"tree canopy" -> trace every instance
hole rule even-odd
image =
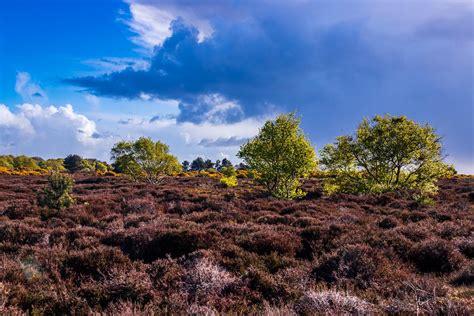
[[[154,184],[159,184],[162,180],[164,176],[179,172],[182,168],[176,157],[169,153],[169,147],[159,141],[154,142],[151,138],[142,137],[137,140],[132,142],[122,141],[114,145],[111,151],[111,157],[116,167],[135,181],[142,181]]]
[[[327,182],[325,187],[328,192],[384,192],[401,188],[419,190],[425,192],[432,192],[436,190],[435,182],[441,177],[447,175],[451,168],[442,161],[441,151],[442,147],[440,138],[430,125],[420,125],[404,116],[386,116],[375,116],[370,120],[364,119],[358,128],[355,136],[341,136],[337,138],[335,143],[327,145],[321,150],[321,162],[325,170],[334,173],[335,177]]]
[[[271,194],[277,197],[289,199],[305,195],[300,189],[300,178],[306,177],[317,168],[317,164],[315,151],[299,126],[300,120],[293,112],[285,115],[281,115],[274,121],[267,121],[260,130],[257,136],[241,146],[238,157],[244,160],[247,165],[259,173],[259,179]]]

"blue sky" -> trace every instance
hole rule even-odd
[[[474,173],[474,116],[473,112],[474,64],[474,9],[471,1],[403,0],[376,0],[210,1],[160,0],[38,1],[14,0],[0,3],[0,153],[37,155],[45,157],[65,156],[69,152],[108,160],[111,145],[119,139],[133,139],[143,134],[166,142],[180,159],[191,159],[199,155],[214,159],[226,157],[236,160],[234,155],[241,143],[256,133],[263,122],[283,112],[296,110],[302,117],[302,126],[317,149],[342,134],[351,134],[362,118],[380,114],[406,115],[419,122],[432,124],[442,136],[447,159],[463,172]]]

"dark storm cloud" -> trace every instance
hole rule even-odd
[[[161,45],[156,47],[147,69],[128,68],[100,76],[72,78],[66,82],[85,88],[89,93],[101,96],[135,99],[145,94],[157,99],[174,99],[180,102],[178,120],[196,122],[209,121],[230,122],[265,113],[272,109],[284,111],[297,109],[303,117],[303,127],[311,137],[328,141],[340,133],[352,131],[361,118],[379,113],[405,114],[420,122],[433,124],[445,137],[446,143],[458,151],[453,155],[473,158],[473,127],[473,33],[472,28],[473,10],[468,1],[455,2],[435,1],[296,1],[151,1],[143,0],[138,2],[169,12],[192,12],[193,19],[209,21],[213,34],[200,41],[199,30],[192,26],[198,24],[177,17],[171,26],[171,35]],[[221,102],[234,102],[236,106],[224,108],[212,98],[204,97],[210,95],[219,96]]]

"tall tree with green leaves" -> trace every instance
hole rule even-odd
[[[114,165],[133,180],[147,182],[153,184],[159,184],[166,175],[170,175],[181,171],[182,167],[177,158],[169,153],[169,147],[159,141],[154,142],[151,138],[142,137],[137,140],[132,142],[122,141],[114,145],[111,151],[111,157],[114,161]]]
[[[300,119],[293,113],[281,115],[274,121],[267,121],[260,130],[257,136],[241,146],[238,157],[244,160],[246,164],[260,175],[259,180],[273,196],[286,199],[291,199],[304,196],[305,194],[300,188],[300,179],[306,177],[317,168],[317,161],[314,149],[300,127]]]
[[[335,143],[327,145],[321,150],[321,162],[324,169],[334,174],[335,177],[325,182],[325,189],[329,192],[346,192],[350,193],[363,192],[383,192],[401,189],[412,189],[425,193],[436,192],[435,184],[438,179],[449,174],[453,168],[443,163],[441,139],[430,125],[421,125],[403,116],[377,115],[370,120],[364,119],[358,128],[355,136],[341,136],[337,138]]]

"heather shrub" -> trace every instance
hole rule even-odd
[[[346,314],[359,315],[375,313],[373,305],[355,296],[350,295],[346,293],[334,291],[325,291],[319,292],[309,291],[304,295],[295,306],[295,309],[299,315],[308,315],[306,316],[323,314],[346,315]]]
[[[462,259],[460,255],[449,242],[441,239],[430,239],[416,244],[409,250],[408,257],[420,272],[433,272],[446,273],[458,270],[462,262]]]
[[[125,300],[129,300],[143,304],[148,303],[152,298],[154,293],[153,286],[148,275],[141,271],[135,269],[121,270],[112,267],[111,271],[104,275],[104,279],[99,282],[90,280],[82,283],[78,292],[79,296],[86,300],[91,306],[99,305],[103,308],[106,308],[111,302],[119,302]]]
[[[225,288],[236,281],[236,278],[206,257],[205,257],[194,260],[192,267],[189,268],[185,281],[184,287],[192,297],[200,297],[205,299],[213,296],[220,295]]]
[[[384,217],[378,224],[379,227],[385,229],[390,229],[395,227],[398,225],[398,221],[393,217]]]
[[[290,199],[305,196],[304,192],[300,188],[300,179],[308,176],[317,168],[316,156],[315,151],[299,126],[300,121],[293,113],[285,115],[280,115],[275,122],[267,121],[256,137],[241,146],[238,156],[244,160],[248,165],[260,175],[259,181],[264,184],[267,190],[274,196],[279,198]]]
[[[456,286],[468,286],[473,287],[474,285],[474,263],[471,262],[471,263],[465,266],[455,274],[452,278],[450,283]]]
[[[301,250],[297,255],[302,258],[311,260],[316,256],[321,255],[332,250],[335,246],[336,241],[337,243],[337,238],[343,234],[344,230],[341,226],[337,225],[329,225],[328,227],[312,226],[306,228],[301,231],[302,246]]]
[[[80,276],[86,276],[95,279],[99,279],[103,278],[105,273],[114,267],[124,269],[125,271],[129,269],[130,265],[130,260],[128,257],[124,256],[122,252],[116,249],[109,249],[102,247],[98,249],[92,249],[73,253],[68,255],[64,260],[61,267],[63,275],[73,278]]]
[[[461,253],[467,257],[467,258],[472,259],[474,258],[474,241],[471,239],[467,239],[467,238],[460,241],[458,247]]]
[[[373,250],[369,247],[364,245],[350,245],[342,248],[331,254],[325,256],[321,259],[319,264],[313,269],[313,275],[317,280],[321,280],[331,284],[339,283],[337,284],[352,283],[362,289],[368,288],[372,283],[374,279],[378,263],[374,258],[375,255]]]
[[[262,230],[242,236],[238,239],[238,244],[245,249],[260,254],[269,254],[273,252],[276,252],[280,254],[285,254],[293,256],[298,251],[301,246],[301,241],[299,237],[289,232],[284,231]]]
[[[138,259],[143,260],[148,263],[160,258],[166,258],[168,255],[174,258],[189,254],[200,249],[208,249],[213,245],[216,240],[213,234],[208,231],[204,231],[188,229],[168,229],[166,230],[153,232],[139,231],[135,234],[119,238],[118,242],[122,250],[126,253],[133,259]]]

